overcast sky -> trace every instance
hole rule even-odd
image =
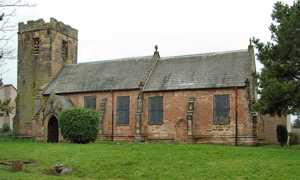
[[[223,1],[219,0],[126,0],[78,0],[74,1],[68,0],[37,0],[28,2],[36,3],[36,7],[17,9],[17,16],[16,21],[21,21],[34,20],[42,18],[48,21],[51,16],[79,30],[79,39],[78,62],[83,62],[110,59],[124,57],[152,55],[154,51],[154,45],[158,44],[159,50],[161,56],[167,56],[233,50],[246,49],[249,43],[249,38],[254,36],[265,41],[270,40],[270,33],[268,29],[271,22],[270,15],[272,11],[273,5],[276,1],[272,0],[230,0]],[[6,67],[10,70],[3,75],[4,82],[16,85],[17,69],[17,59],[8,61]],[[17,47],[16,34],[15,38],[12,42]],[[285,0],[282,2],[292,3],[292,0]]]

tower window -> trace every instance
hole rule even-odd
[[[62,42],[62,49],[61,53],[63,61],[66,61],[68,56],[68,42],[64,40]]]
[[[33,38],[33,54],[35,55],[39,55],[40,40],[39,38]]]

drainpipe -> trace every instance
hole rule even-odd
[[[112,130],[112,135],[111,140],[114,141],[114,93],[111,89],[112,101],[112,111],[110,112],[112,112],[111,116],[112,120],[112,127],[111,132]]]
[[[239,88],[235,87],[235,146],[239,145],[238,144],[238,89]]]

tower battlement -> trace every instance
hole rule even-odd
[[[69,25],[62,23],[64,22],[59,21],[54,18],[50,18],[50,22],[46,22],[42,19],[34,20],[27,21],[27,23],[22,22],[18,24],[18,33],[22,33],[26,32],[44,30],[53,30],[59,32],[77,40],[78,38],[78,30],[77,30]]]

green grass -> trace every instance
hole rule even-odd
[[[288,148],[281,148],[277,146],[245,147],[240,147],[217,145],[183,144],[139,144],[117,143],[74,144],[54,144],[38,143],[30,141],[12,140],[0,140],[0,160],[23,159],[32,159],[38,161],[34,164],[26,166],[25,171],[16,173],[10,172],[6,166],[0,165],[0,179],[39,179],[135,179],[220,179],[300,179],[300,146],[295,146]],[[46,175],[44,172],[57,163],[61,163],[67,166],[73,167],[75,171],[73,174],[64,176],[54,176]]]

